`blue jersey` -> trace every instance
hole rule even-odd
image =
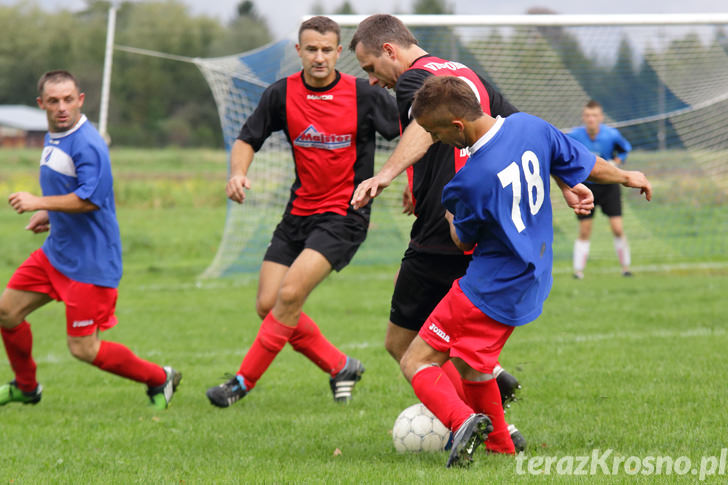
[[[574,129],[567,134],[583,144],[593,153],[607,160],[611,160],[617,157],[623,162],[626,160],[627,155],[632,149],[631,145],[621,134],[616,128],[611,127],[601,124],[598,132],[596,138],[592,140],[587,132],[586,128],[582,126]]]
[[[95,204],[100,209],[83,213],[67,213],[48,210],[51,230],[42,248],[53,267],[72,280],[108,287],[117,287],[122,273],[120,234],[116,217],[111,168],[107,144],[83,114],[77,124],[67,132],[47,133],[40,163],[40,185],[44,196],[66,195],[73,192],[80,198]]]
[[[454,216],[454,225],[461,242],[476,243],[472,261],[460,282],[462,290],[472,303],[492,319],[507,325],[518,326],[531,322],[539,316],[552,284],[552,252],[553,230],[549,173],[557,176],[571,187],[587,179],[597,158],[579,144],[542,119],[523,113],[515,113],[506,119],[498,118],[495,126],[471,147],[471,158],[445,187],[443,193],[443,204]]]

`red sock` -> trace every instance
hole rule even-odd
[[[270,311],[263,320],[255,340],[245,356],[237,374],[243,376],[247,390],[250,391],[280,351],[290,339],[296,327],[290,327],[280,323]]]
[[[451,360],[447,360],[441,367],[442,369],[450,380],[455,388],[458,396],[460,399],[467,403],[467,398],[464,392],[462,381],[463,381],[461,376],[454,365]]]
[[[429,366],[416,372],[412,379],[412,386],[416,395],[425,406],[447,427],[452,431],[456,431],[474,412],[471,408],[466,405],[458,396],[453,384],[442,369],[438,366]]]
[[[25,392],[32,392],[37,388],[38,384],[36,380],[36,364],[32,357],[32,335],[29,323],[24,320],[21,324],[11,329],[1,328],[2,338],[11,367],[15,375],[16,384],[19,389]]]
[[[297,325],[289,340],[289,342],[294,349],[307,357],[321,369],[329,374],[333,377],[345,366],[347,356],[332,344],[324,337],[316,323],[309,317],[305,313],[301,312]]]
[[[162,367],[154,363],[141,359],[125,346],[119,343],[107,341],[101,341],[100,348],[92,364],[93,365],[103,370],[119,376],[127,378],[134,381],[144,383],[151,387],[162,385],[166,379],[166,373]]]
[[[493,425],[493,431],[489,434],[485,444],[488,450],[498,453],[504,453],[515,454],[515,448],[507,428],[499,390],[496,379],[490,379],[486,381],[471,381],[463,380],[463,386],[465,393],[468,397],[467,402],[471,404],[476,412],[485,414],[490,418]]]

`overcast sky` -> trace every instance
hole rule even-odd
[[[601,13],[710,13],[721,12],[728,13],[728,2],[724,0],[612,0],[605,1],[571,0],[448,0],[448,4],[454,6],[455,14],[523,14],[529,8],[535,6],[544,6],[564,14]],[[308,14],[311,6],[315,4],[317,0],[254,0],[257,9],[267,20],[270,27],[278,38],[296,30],[302,16]],[[233,16],[239,0],[184,0],[193,14],[202,14],[228,21]],[[349,0],[357,14],[385,13],[411,13],[412,0]],[[72,10],[82,9],[86,3],[82,0],[35,0],[42,8],[53,9],[65,8]],[[320,4],[331,5],[333,9],[342,4],[344,0],[320,0]],[[23,0],[0,0],[0,5],[27,3]]]

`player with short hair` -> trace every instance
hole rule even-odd
[[[409,183],[404,205],[411,199],[416,217],[411,230],[411,239],[402,261],[393,293],[385,346],[394,359],[398,362],[430,313],[450,288],[453,281],[463,275],[471,259],[453,244],[441,201],[442,188],[465,163],[468,153],[434,141],[409,114],[415,93],[427,78],[434,76],[458,76],[467,80],[469,86],[477,92],[483,111],[493,115],[507,116],[517,111],[493,86],[465,65],[432,56],[419,46],[416,39],[405,25],[393,15],[379,14],[370,16],[360,23],[349,45],[373,85],[380,85],[395,90],[403,134],[392,155],[378,173],[358,186],[352,201],[355,207],[366,203],[381,192],[397,176],[406,169]],[[519,385],[515,378],[498,366],[496,370],[504,401],[511,400]],[[454,367],[446,363],[443,367],[455,385],[459,387],[460,378]],[[523,443],[522,436],[513,428],[516,439]]]
[[[308,295],[334,269],[338,271],[347,265],[366,236],[370,214],[370,204],[353,209],[349,203],[356,185],[373,174],[375,136],[377,131],[389,140],[399,135],[394,100],[384,89],[369,85],[366,81],[337,71],[335,65],[341,51],[339,26],[328,17],[317,16],[302,23],[296,48],[303,65],[302,71],[274,83],[266,89],[256,110],[246,121],[232,149],[230,177],[226,187],[228,198],[242,204],[251,185],[247,172],[255,153],[273,131],[283,130],[292,148],[297,176],[284,215],[276,229],[261,266],[256,309],[263,322],[236,375],[225,383],[208,389],[207,396],[214,406],[228,407],[251,391],[274,358],[288,342],[330,376],[330,385],[335,402],[349,402],[354,386],[365,370],[358,360],[343,353],[326,339],[314,321],[302,311]]]
[[[47,112],[48,130],[40,163],[40,183],[43,195],[39,197],[27,192],[10,193],[9,203],[17,213],[34,212],[26,229],[36,233],[51,231],[42,247],[34,252],[13,274],[0,298],[0,324],[3,342],[15,377],[10,383],[0,387],[0,406],[13,402],[36,405],[41,399],[42,386],[36,381],[36,365],[32,357],[32,332],[26,316],[52,300],[63,301],[66,307],[67,343],[72,355],[103,370],[147,385],[147,394],[154,406],[163,409],[167,407],[181,379],[181,374],[169,366],[163,367],[140,358],[124,345],[99,339],[99,333],[116,325],[115,309],[118,284],[122,275],[121,242],[115,210],[112,174],[107,144],[81,111],[85,97],[73,75],[64,69],[44,73],[38,83],[38,106]]]
[[[617,129],[603,124],[604,114],[601,104],[594,100],[590,100],[584,107],[582,113],[583,126],[574,129],[567,134],[584,144],[588,149],[616,166],[620,166],[625,163],[627,155],[633,147],[621,134]],[[611,230],[614,236],[614,247],[621,266],[623,276],[632,276],[630,269],[631,258],[629,245],[623,230],[621,194],[621,186],[613,184],[586,183],[593,193],[595,206],[601,206],[602,212],[608,217]],[[579,235],[574,244],[573,263],[574,277],[581,280],[584,276],[584,271],[590,248],[590,238],[595,209],[584,215],[577,215],[579,222]]]
[[[463,250],[474,249],[473,258],[464,276],[458,280],[428,318],[402,359],[401,367],[419,399],[455,434],[447,467],[470,463],[474,451],[485,438],[490,451],[513,453],[493,372],[501,350],[515,327],[527,324],[538,317],[552,286],[553,230],[549,174],[555,174],[567,185],[574,186],[586,179],[603,183],[617,183],[640,189],[650,201],[652,188],[643,173],[623,171],[596,156],[545,121],[524,113],[494,118],[484,113],[474,93],[464,81],[455,77],[436,77],[426,80],[414,99],[412,113],[418,124],[436,140],[470,151],[470,159],[444,188],[442,198],[454,243]],[[440,366],[451,358],[463,378],[467,404],[460,397]]]

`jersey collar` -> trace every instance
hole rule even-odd
[[[62,132],[49,132],[50,138],[55,139],[62,138],[71,134],[78,130],[87,120],[87,118],[83,113],[77,123],[73,127],[66,131]]]
[[[503,125],[505,118],[498,116],[496,118],[495,124],[480,138],[470,147],[468,148],[470,157],[471,156],[493,138]]]

